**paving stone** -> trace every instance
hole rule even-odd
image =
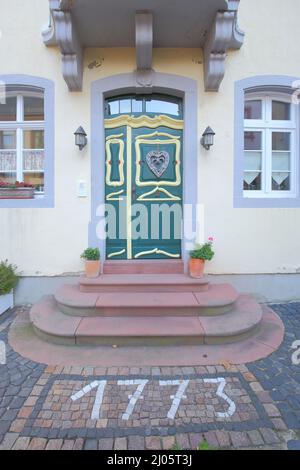
[[[190,445],[191,443],[191,448],[192,450],[196,450],[198,447],[200,443],[203,439],[203,434],[201,433],[190,433],[189,435]]]
[[[247,447],[251,445],[251,443],[246,433],[244,432],[231,431],[230,433],[230,437],[234,448],[245,447]]]
[[[14,421],[13,421],[10,428],[10,431],[16,433],[20,433],[23,429],[25,425],[26,421],[25,419],[18,419]]]
[[[81,438],[77,438],[75,441],[74,445],[73,450],[82,450],[84,445],[84,440]]]
[[[283,414],[283,418],[285,422],[289,429],[300,429],[300,420],[299,420],[294,412],[286,412],[284,413]],[[1,427],[1,422],[0,425]],[[279,408],[279,405],[278,406]]]
[[[0,446],[0,450],[9,450],[12,448],[16,441],[19,435],[16,433],[15,433],[10,432],[6,434]]]
[[[273,403],[273,401],[272,397],[271,397],[269,392],[265,391],[261,392],[256,393],[257,397],[261,403]]]
[[[275,429],[279,431],[283,431],[287,430],[287,427],[283,420],[280,418],[276,418],[272,419],[272,421],[273,424]]]
[[[245,372],[244,374],[243,372],[243,377],[244,377],[246,381],[250,382],[254,382],[256,381],[256,377],[250,372]]]
[[[260,428],[259,430],[262,435],[264,440],[266,444],[272,444],[279,443],[280,441],[279,437],[277,436],[273,430],[266,428]]]
[[[50,439],[47,444],[46,446],[46,450],[60,450],[63,444],[63,440],[61,439]]]
[[[0,436],[6,434],[6,433],[10,427],[10,423],[12,422],[8,421],[5,421],[1,419],[0,422]]]
[[[203,375],[201,374],[206,374],[207,372],[207,370],[205,366],[196,366],[195,368],[195,372],[198,374]]]
[[[87,439],[85,442],[84,446],[84,450],[97,450],[98,446],[97,444],[97,440],[93,439]]]
[[[186,450],[190,449],[191,445],[189,439],[189,435],[187,434],[177,434],[176,437],[176,442],[180,447],[181,449]]]
[[[270,403],[263,405],[269,417],[280,417],[281,415],[278,409],[274,404]]]
[[[157,376],[161,375],[161,371],[159,367],[152,367],[151,370],[151,375],[156,376]]]
[[[145,446],[145,440],[143,436],[129,436],[128,439],[128,450],[144,450]]]
[[[219,447],[219,443],[216,435],[214,431],[209,431],[204,433],[204,438],[210,446],[215,447]]]
[[[163,450],[169,450],[174,446],[175,442],[175,436],[163,436],[162,439],[162,446]]]
[[[247,433],[250,439],[251,443],[255,446],[259,446],[264,444],[264,441],[261,435],[258,430],[250,430],[252,431],[248,431],[248,433]]]
[[[21,408],[21,409],[18,414],[18,417],[21,418],[28,418],[32,412],[33,411],[33,407],[30,407],[29,406],[25,407]]]
[[[119,437],[121,438],[116,438],[114,444],[114,450],[127,450],[127,439],[124,437]]]
[[[15,450],[26,450],[28,447],[30,441],[30,437],[18,437],[12,449]]]
[[[97,367],[95,368],[94,369],[94,374],[97,375],[101,376],[106,375],[107,371],[107,368],[105,367]]]
[[[259,382],[252,382],[251,381],[250,386],[254,392],[260,392],[264,391],[262,387]]]
[[[287,444],[288,450],[300,450],[300,440],[289,440]]]
[[[62,445],[61,450],[73,450],[73,449],[75,442],[74,440],[65,440]]]
[[[161,442],[159,437],[155,436],[150,436],[145,438],[146,445],[146,449],[151,450],[160,450],[161,448]]]
[[[35,437],[33,437],[28,447],[28,450],[44,450],[46,446],[47,442],[47,439],[43,438]]]
[[[18,413],[18,410],[12,409],[8,409],[10,410],[6,410],[2,417],[3,420],[11,420],[11,421],[15,419]]]
[[[229,432],[224,430],[217,430],[216,432],[215,430],[215,435],[219,444],[220,447],[229,447],[230,445],[230,439]]]
[[[101,450],[112,450],[113,448],[114,440],[111,438],[103,438],[98,440],[98,449]]]

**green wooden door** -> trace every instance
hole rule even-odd
[[[107,259],[181,259],[182,194],[182,151],[183,129],[182,110],[179,101],[171,101],[168,111],[178,109],[178,115],[164,114],[157,114],[153,112],[145,112],[145,102],[151,102],[148,98],[139,98],[143,103],[143,108],[140,113],[132,113],[133,97],[130,103],[130,114],[109,115],[105,121],[106,148],[105,189],[107,212],[107,228],[106,255]],[[165,102],[160,96],[161,103]]]

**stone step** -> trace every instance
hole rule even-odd
[[[119,261],[115,260],[105,260],[103,267],[103,273],[106,274],[173,274],[184,274],[184,264],[183,260],[170,260],[166,259],[160,260],[148,260],[123,260]]]
[[[209,287],[209,282],[207,276],[200,279],[195,279],[186,274],[130,274],[126,275],[122,274],[104,274],[94,279],[90,279],[85,277],[81,277],[79,283],[81,292],[198,292],[207,291]]]
[[[176,316],[172,317],[161,317],[143,316],[138,319],[134,316],[120,317],[78,317],[66,315],[60,311],[54,297],[48,296],[43,298],[41,302],[32,307],[30,314],[30,318],[36,333],[44,339],[57,344],[97,345],[118,346],[137,346],[191,344],[225,344],[243,340],[258,331],[262,318],[262,308],[249,296],[240,296],[234,309],[228,314],[222,318],[218,317],[201,317],[197,316],[185,317]]]
[[[65,284],[55,293],[55,298],[61,311],[66,314],[76,316],[136,316],[140,318],[144,316],[182,316],[205,315],[221,315],[231,310],[238,297],[236,290],[230,284],[223,284],[209,285],[209,290],[202,292],[113,292],[91,293],[80,292],[78,285],[69,285]]]

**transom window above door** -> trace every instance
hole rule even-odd
[[[152,94],[148,95],[125,95],[107,99],[105,103],[105,116],[108,117],[121,114],[163,114],[182,118],[183,114],[182,105],[182,99],[170,96],[157,94]]]
[[[296,107],[292,102],[291,96],[280,93],[268,94],[264,93],[260,94],[246,93],[244,107],[244,180],[243,185],[244,197],[296,197],[297,188],[298,160],[299,155],[298,148],[298,123]]]
[[[43,196],[44,190],[44,152],[45,154],[44,131],[45,120],[44,111],[44,91],[32,87],[20,86],[8,86],[5,94],[5,98],[0,101],[0,180],[9,183],[13,183],[17,181],[26,183],[34,186],[36,190],[36,197]]]

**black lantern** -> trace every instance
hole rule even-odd
[[[87,135],[82,127],[80,126],[76,131],[74,134],[75,136],[75,143],[79,148],[81,150],[86,146],[87,142]]]
[[[201,141],[201,145],[207,150],[209,150],[212,145],[214,144],[214,140],[215,132],[209,127],[207,127],[202,136]]]

